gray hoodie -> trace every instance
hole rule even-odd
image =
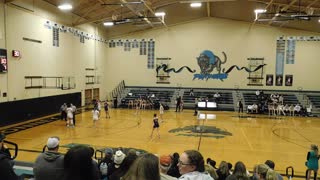
[[[64,156],[57,152],[48,151],[48,152],[41,153],[37,158],[34,165],[33,169],[35,180],[59,180],[63,179],[64,173]]]
[[[204,172],[192,171],[194,172],[190,172],[182,175],[179,179],[180,180],[214,180],[208,173]]]

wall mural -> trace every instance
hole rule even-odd
[[[168,68],[168,65],[167,64],[164,64],[160,65],[156,68],[157,76],[158,74],[161,69],[165,72],[168,73],[172,72],[176,73],[180,73],[183,69],[187,69],[190,73],[195,73],[196,71],[197,70],[192,70],[191,68],[187,66],[183,66],[181,67],[177,70],[174,68]]]
[[[223,61],[211,51],[209,50],[204,50],[197,59],[197,61],[201,71],[200,74],[194,74],[193,80],[197,79],[202,80],[214,79],[218,79],[222,81],[227,78],[229,73],[233,71],[235,67],[238,71],[243,70],[244,70],[249,73],[257,71],[265,66],[267,64],[258,65],[255,69],[251,70],[249,68],[245,67],[240,67],[236,65],[233,65],[226,70],[224,67],[221,72],[221,65],[226,63],[227,61],[227,56],[225,52],[222,52],[224,59]],[[216,74],[211,74],[211,72],[215,69],[216,69],[218,73]]]
[[[227,62],[227,56],[225,52],[222,52],[224,58],[222,61],[220,57],[219,57],[215,55],[212,51],[208,50],[204,50],[197,59],[197,64],[199,65],[200,69],[200,74],[194,74],[193,80],[197,79],[202,80],[214,79],[218,79],[222,81],[227,78],[229,73],[233,71],[233,69],[237,69],[238,71],[243,70],[244,70],[249,73],[251,72],[255,72],[259,70],[265,66],[267,64],[262,64],[256,67],[255,69],[251,70],[249,68],[245,67],[240,67],[236,65],[233,65],[227,69],[223,68],[221,66]],[[168,65],[164,64],[157,66],[156,70],[157,74],[157,76],[159,75],[159,71],[162,70],[167,73],[174,72],[174,73],[178,73],[182,72],[183,69],[187,69],[190,73],[196,73],[196,70],[192,70],[189,66],[184,66],[180,67],[177,71],[175,68],[168,68]],[[218,73],[216,74],[211,74],[215,69]]]

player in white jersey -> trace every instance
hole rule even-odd
[[[66,110],[67,116],[67,127],[73,127],[73,109],[70,104],[69,104]]]
[[[98,110],[96,109],[95,109],[92,111],[93,115],[93,123],[95,128],[96,124],[96,123],[99,118],[99,114],[100,114]]]

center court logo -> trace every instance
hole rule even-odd
[[[232,136],[232,133],[228,132],[229,131],[222,130],[214,126],[201,126],[195,125],[197,126],[187,126],[170,130],[169,129],[169,133],[174,133],[178,136],[191,136],[198,137],[202,132],[202,137],[216,138],[217,139],[223,138],[227,136]]]

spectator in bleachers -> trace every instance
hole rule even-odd
[[[175,180],[178,179],[167,174],[168,171],[171,165],[172,160],[170,156],[168,155],[163,155],[159,157],[160,161],[160,179],[163,180]]]
[[[275,163],[271,160],[268,160],[264,163],[267,165],[268,165],[273,171],[275,167]],[[275,172],[277,174],[278,180],[283,180],[283,178],[279,173]]]
[[[179,171],[178,164],[180,156],[179,155],[176,151],[171,157],[172,161],[172,164],[169,169],[167,173],[169,175],[173,177],[179,178],[181,175]]]
[[[215,169],[210,165],[209,164],[205,164],[205,171],[214,179],[218,179],[218,176]]]
[[[259,178],[259,176],[257,172],[257,166],[259,165],[255,165],[253,169],[253,174],[254,175],[250,176],[250,180],[258,180]]]
[[[5,136],[2,132],[0,135],[0,145],[1,149],[0,154],[0,179],[11,180],[18,180],[18,176],[15,173],[13,167],[14,164],[12,160],[11,159],[11,155],[6,152],[9,151],[6,147],[4,143]]]
[[[121,179],[122,180],[160,180],[159,162],[159,158],[153,154],[149,153],[145,153],[137,158],[131,166],[128,171]]]
[[[296,114],[300,116],[301,106],[298,104],[296,104],[294,108],[293,115],[294,116]]]
[[[214,98],[217,103],[220,99],[221,95],[220,96],[219,92],[216,92],[213,97],[214,97]]]
[[[277,114],[280,115],[281,115],[281,112],[285,117],[286,113],[284,111],[284,105],[283,104],[279,104],[277,107]]]
[[[317,174],[319,167],[318,163],[320,156],[318,150],[318,146],[314,144],[311,145],[311,149],[308,153],[307,156],[307,160],[306,165],[308,169],[307,170],[307,180],[311,179],[310,178],[311,172],[312,170],[314,173],[314,180],[318,179],[317,178]]]
[[[10,158],[11,158],[11,154],[9,148],[5,145],[3,141],[4,141],[6,137],[4,133],[1,132],[0,135],[0,154],[3,154],[9,157]]]
[[[228,163],[224,161],[223,160],[220,164],[218,170],[217,168],[217,173],[219,177],[219,179],[217,180],[225,180],[230,174],[229,170]]]
[[[123,152],[122,150],[117,150],[115,153],[113,160],[113,161],[110,166],[110,168],[108,165],[108,177],[109,177],[115,172],[119,169],[123,162],[126,156]]]
[[[134,149],[130,149],[127,154],[120,166],[116,171],[109,176],[108,180],[120,180],[121,177],[125,175],[128,171],[130,167],[137,158],[138,157],[135,150]]]
[[[189,96],[194,96],[193,88],[191,88],[190,91]]]
[[[233,171],[232,170],[233,165],[229,162],[227,163],[228,165],[229,172],[231,175]]]
[[[276,115],[276,105],[272,103],[268,104],[268,112],[269,116],[274,115]]]
[[[181,175],[179,179],[182,179],[195,180],[199,179],[204,180],[213,180],[213,178],[206,172],[205,171],[204,165],[204,161],[203,157],[200,152],[199,152],[195,150],[186,150],[181,154],[178,165],[179,169],[179,171]]]
[[[255,172],[257,173],[257,176],[259,180],[278,180],[278,177],[275,171],[274,172],[271,168],[264,164],[260,164],[255,167],[256,168]]]
[[[309,107],[306,107],[307,115],[307,116],[311,116],[312,112],[312,105],[310,103]]]
[[[82,145],[78,145],[69,149],[64,158],[64,166],[65,172],[64,170],[65,175],[64,180],[98,180],[100,179],[99,172],[98,168],[94,166],[94,164],[91,157],[92,153],[89,147]]]
[[[37,158],[35,162],[33,168],[33,172],[36,180],[59,180],[63,179],[64,175],[64,156],[58,152],[59,148],[59,143],[60,141],[58,137],[51,137],[49,138],[48,138],[46,146],[48,150],[40,154]]]
[[[290,114],[292,116],[294,116],[294,106],[291,104],[289,108]]]
[[[207,161],[207,165],[208,164],[214,168],[215,170],[219,169],[215,167],[216,165],[216,161],[212,160],[211,158],[207,158],[206,163]]]
[[[286,105],[283,107],[283,109],[285,113],[290,115],[290,108],[288,104],[284,104]]]
[[[247,109],[247,113],[258,113],[258,105],[254,103],[253,105],[248,105]]]
[[[243,162],[239,161],[235,164],[235,168],[232,174],[227,177],[226,180],[249,180],[249,177],[247,173],[246,167]]]
[[[279,98],[279,104],[283,105],[284,100],[283,95],[280,95]]]
[[[255,93],[257,97],[260,95],[260,91],[258,90],[257,89]]]
[[[106,148],[105,151],[105,156],[98,164],[99,170],[100,168],[101,177],[102,179],[106,179],[107,177],[108,172],[108,168],[112,166],[111,165],[113,161],[113,149],[111,148]],[[103,171],[105,172],[102,172]]]

